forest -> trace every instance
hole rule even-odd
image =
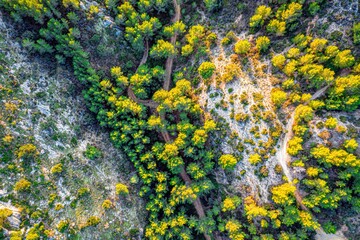
[[[55,239],[228,239],[239,240],[358,239],[360,234],[360,2],[350,0],[269,0],[263,1],[237,0],[0,0],[0,239],[20,240]]]

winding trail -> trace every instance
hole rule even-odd
[[[163,88],[168,91],[170,87],[171,77],[173,61],[175,57],[176,56],[169,56],[166,61],[165,78],[164,85],[163,83]],[[180,20],[181,15],[181,11],[180,4],[177,3],[177,0],[173,0],[173,4],[175,9],[175,14],[173,19],[172,20],[173,24],[174,23]],[[175,46],[177,38],[177,32],[175,32],[170,41],[173,46]]]
[[[132,89],[132,88],[131,84],[127,89],[127,93],[128,97],[134,101],[134,102],[142,104],[152,109],[156,109],[157,108],[159,104],[154,101],[150,99],[148,100],[144,100],[137,98]],[[145,45],[145,49],[143,55],[143,56],[136,70],[136,72],[137,72],[141,65],[145,64],[147,60],[149,51],[149,46],[148,41],[146,38],[144,45]]]
[[[288,141],[292,138],[293,134],[292,128],[294,124],[295,115],[295,111],[293,111],[287,124],[285,130],[286,132],[284,136],[280,145],[277,157],[280,164],[286,177],[287,177],[287,181],[291,184],[296,187],[293,183],[293,178],[287,163],[290,163],[291,157],[287,152],[287,145]],[[335,234],[326,234],[320,225],[320,228],[315,230],[317,234],[316,239],[328,240],[332,239],[333,240],[338,239],[336,240],[346,239],[342,237]],[[294,195],[297,203],[303,211],[310,212],[310,211],[304,204],[301,196],[297,188],[296,189]],[[314,100],[322,96],[331,85],[327,85],[314,93],[310,100]],[[305,105],[306,105],[310,102],[306,102]]]

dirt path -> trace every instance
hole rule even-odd
[[[165,78],[164,85],[163,83],[163,88],[168,91],[170,87],[171,78],[172,68],[174,57],[175,56],[170,56],[166,61]],[[177,3],[177,0],[173,0],[173,4],[175,9],[175,15],[172,21],[174,23],[180,20],[181,15],[181,11],[180,4]],[[177,33],[175,31],[175,33],[171,38],[170,43],[175,46],[177,37]]]
[[[138,99],[135,95],[131,87],[132,86],[128,87],[127,92],[128,97],[133,100],[133,101],[137,103],[142,104],[153,109],[156,109],[159,104],[152,100],[146,100]]]

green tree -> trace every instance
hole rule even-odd
[[[204,3],[206,8],[208,11],[212,11],[219,7],[220,5],[220,1],[216,0],[203,0]]]
[[[175,48],[170,42],[159,39],[156,44],[151,48],[150,52],[150,56],[154,57],[155,58],[166,58],[170,56],[175,56],[176,54],[176,50]]]
[[[333,61],[334,65],[340,68],[347,68],[353,66],[355,62],[355,58],[352,55],[350,50],[342,50],[344,51],[340,51],[336,56]]]
[[[198,69],[199,74],[203,77],[201,78],[208,79],[213,75],[214,71],[216,68],[215,64],[211,62],[203,62]]]
[[[269,33],[272,33],[276,35],[277,36],[283,36],[286,30],[286,23],[284,21],[280,21],[277,19],[272,19],[269,23],[266,28]]]
[[[289,183],[285,183],[274,187],[271,189],[273,202],[274,201],[277,204],[288,205],[290,205],[295,202],[294,201],[295,199],[294,194],[296,190],[296,188],[293,184]]]

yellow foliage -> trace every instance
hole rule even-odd
[[[273,195],[272,196],[273,201],[278,204],[280,204],[291,205],[294,201],[294,194],[296,190],[296,188],[293,184],[289,183],[284,183],[284,184],[274,187],[273,187],[271,191]]]
[[[337,119],[332,117],[328,118],[325,122],[325,126],[330,129],[335,129],[337,125]]]
[[[29,190],[29,189],[31,185],[31,184],[28,180],[24,179],[21,179],[15,184],[14,189],[16,191],[24,191]]]
[[[291,61],[287,63],[283,69],[283,72],[288,76],[293,76],[295,71],[296,71],[296,66],[297,68],[298,62],[295,60],[291,60]]]
[[[237,160],[233,155],[229,154],[224,154],[226,155],[222,155],[219,159],[219,165],[224,169],[232,169],[236,166],[237,162]]]
[[[290,58],[297,58],[300,54],[301,53],[299,48],[290,48],[287,53],[287,57]]]
[[[290,155],[295,156],[297,155],[299,151],[303,150],[302,145],[303,139],[299,137],[296,136],[294,137],[288,141],[288,146],[287,151]]]
[[[75,9],[79,8],[80,4],[80,1],[78,0],[62,0],[64,7],[68,8],[69,7],[71,6],[75,8]]]
[[[266,217],[268,213],[268,211],[264,208],[256,205],[256,203],[254,199],[250,196],[247,196],[244,201],[245,203],[244,208],[248,219],[252,219],[256,217]]]
[[[319,169],[320,168],[310,167],[308,169],[307,167],[306,174],[310,177],[314,177],[318,176],[319,172],[320,172]]]
[[[262,162],[261,156],[258,154],[253,154],[249,156],[249,160],[250,164],[255,165],[256,165],[261,162]]]
[[[280,69],[282,69],[286,61],[286,59],[284,55],[279,54],[279,55],[274,56],[272,59],[272,64],[276,67]]]
[[[244,39],[243,40],[239,40],[234,46],[234,49],[235,53],[240,54],[245,54],[250,50],[251,46],[250,42],[248,40]]]
[[[125,185],[121,183],[117,183],[119,184],[116,184],[115,188],[116,194],[121,195],[128,195],[129,193],[128,187]]]
[[[303,226],[309,229],[315,230],[320,228],[320,224],[314,221],[310,213],[304,211],[300,211],[300,220]]]

